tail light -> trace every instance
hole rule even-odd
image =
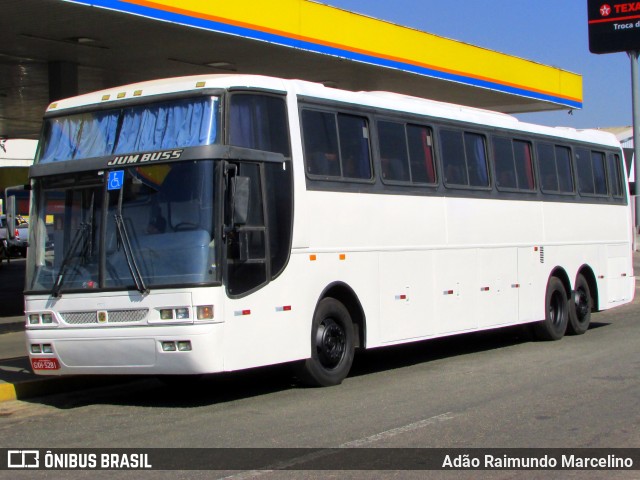
[[[14,234],[15,238],[18,239],[20,238],[19,232],[17,228],[16,227]]]

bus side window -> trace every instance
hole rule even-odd
[[[574,187],[572,171],[571,152],[569,148],[560,146],[556,146],[555,149],[556,160],[558,179],[559,191],[565,193],[570,193],[574,192]]]
[[[498,188],[516,189],[517,185],[514,162],[514,154],[511,140],[506,138],[493,137],[494,164],[496,184]]]
[[[607,166],[609,183],[609,187],[611,194],[614,198],[620,198],[624,196],[624,191],[622,185],[622,178],[620,164],[620,156],[616,154],[608,154],[607,159]]]
[[[380,154],[383,180],[406,182],[410,181],[410,175],[408,165],[408,155],[404,124],[394,122],[382,121],[378,121],[378,129],[380,148]]]
[[[442,151],[442,157],[444,172],[444,181],[446,185],[468,185],[468,181],[465,162],[465,153],[461,131],[445,130],[440,130],[440,136]]]
[[[432,131],[429,127],[414,125],[408,125],[406,126],[409,149],[411,176],[412,183],[418,183],[435,184],[437,180],[433,150]]]
[[[531,191],[536,188],[535,177],[533,167],[531,143],[526,141],[518,140],[513,141],[514,156],[518,188],[521,190],[527,190]]]
[[[540,175],[542,190],[546,192],[558,192],[558,180],[555,162],[554,148],[551,144],[542,143],[537,145],[538,159],[538,164]]]
[[[269,95],[249,94],[242,94],[236,93],[231,98],[229,141],[231,145],[260,150],[281,153],[286,157],[290,157],[290,150],[288,134],[288,125],[285,102],[283,98]]]
[[[344,178],[361,179],[372,179],[372,174],[369,141],[368,126],[366,118],[352,115],[338,114],[338,125],[340,145],[340,153],[342,165],[342,174]]]
[[[594,184],[594,179],[589,149],[576,149],[575,153],[577,173],[578,173],[578,189],[580,194],[588,194],[592,195],[595,193]]]
[[[302,124],[306,170],[308,174],[315,175],[333,177],[339,177],[341,173],[338,151],[338,139],[335,115],[331,113],[311,110],[302,110]]]
[[[465,132],[464,137],[467,168],[468,173],[469,185],[475,187],[489,187],[489,181],[485,142],[484,136],[478,134]]]
[[[489,180],[485,141],[485,136],[476,133],[448,130],[440,130],[440,136],[442,147],[445,185],[480,187],[489,187]]]
[[[606,178],[605,155],[601,152],[591,151],[591,160],[593,172],[594,180],[594,184],[595,194],[603,196],[608,194],[608,190]]]

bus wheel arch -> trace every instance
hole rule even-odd
[[[355,348],[364,344],[362,340],[364,315],[359,301],[352,290],[344,284],[333,284],[326,289],[320,297],[313,314],[310,336],[311,346],[311,357],[297,364],[297,376],[304,383],[311,386],[331,386],[340,384],[350,371],[354,356]]]
[[[534,331],[537,338],[541,340],[558,340],[562,338],[566,332],[569,319],[570,300],[568,292],[571,292],[569,279],[565,271],[560,268],[556,268],[549,277],[546,289],[545,298],[545,319],[534,324]]]
[[[597,308],[597,285],[594,273],[589,266],[584,266],[578,271],[571,296],[569,315],[568,332],[574,335],[579,335],[585,333],[589,328],[591,317],[591,312]]]
[[[364,310],[354,290],[349,286],[342,282],[335,282],[326,287],[319,299],[318,303],[323,299],[329,297],[336,299],[346,307],[353,323],[354,329],[355,347],[364,349],[366,338],[366,326]]]

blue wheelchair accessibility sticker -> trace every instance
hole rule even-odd
[[[118,171],[113,171],[109,172],[108,179],[108,190],[118,190],[123,187],[124,179],[124,170],[120,170]]]

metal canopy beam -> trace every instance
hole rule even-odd
[[[305,0],[246,0],[242,2],[198,2],[194,0],[127,0],[64,1],[60,0],[0,0],[4,18],[9,20],[0,31],[0,137],[36,138],[50,94],[61,94],[66,81],[76,82],[78,93],[154,78],[216,72],[252,73],[304,79],[351,90],[386,90],[510,113],[577,108],[582,105],[582,85],[580,76],[558,69],[366,17]],[[50,65],[74,65],[72,77],[57,75],[58,87],[50,83]]]

